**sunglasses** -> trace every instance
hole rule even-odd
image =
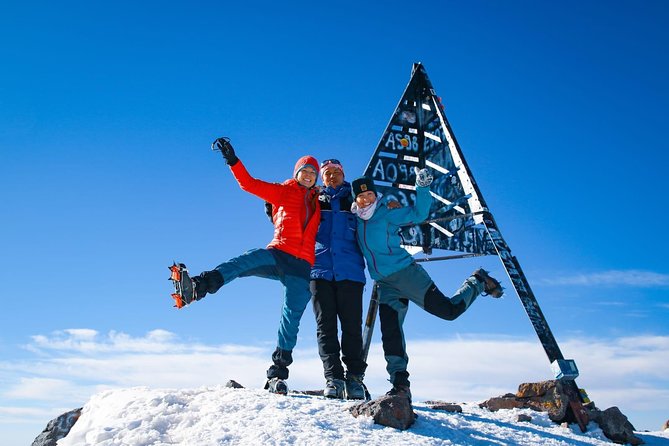
[[[324,161],[320,164],[321,169],[327,166],[327,165],[334,164],[341,166],[341,162],[339,160],[335,159],[328,159]]]

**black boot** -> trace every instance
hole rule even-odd
[[[400,371],[396,372],[392,378],[393,388],[385,394],[391,396],[399,396],[407,398],[411,402],[410,380],[408,380],[409,374],[407,371]]]
[[[267,371],[267,379],[275,378],[279,378],[284,380],[288,378],[289,374],[288,366],[293,363],[292,351],[284,350],[277,347],[272,355],[272,359],[273,363]]]
[[[288,394],[288,388],[285,381],[289,375],[289,371],[287,367],[293,362],[292,355],[292,351],[284,350],[277,347],[272,355],[273,364],[267,371],[267,377],[268,379],[265,385],[265,389],[272,393],[283,394]]]
[[[411,393],[409,385],[395,384],[391,390],[386,393],[386,395],[393,396],[397,396],[407,398],[411,403]]]
[[[478,268],[472,275],[480,282],[484,285],[484,293],[493,297],[494,298],[500,298],[503,294],[503,288],[497,280],[487,274],[489,273],[482,268]]]
[[[224,279],[220,272],[216,270],[206,271],[197,276],[192,278],[192,280],[195,285],[195,300],[199,300],[205,297],[206,293],[214,293],[222,287],[224,283]]]

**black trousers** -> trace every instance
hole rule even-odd
[[[363,283],[346,280],[342,281],[330,281],[317,279],[310,282],[313,307],[317,325],[317,337],[319,352],[324,368],[324,375],[326,379],[345,379],[342,361],[346,366],[348,373],[354,375],[364,375],[367,365],[362,359],[362,296],[364,287]],[[341,324],[341,345],[338,338],[338,319]]]

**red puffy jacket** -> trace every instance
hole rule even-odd
[[[252,177],[240,160],[230,168],[241,189],[272,203],[273,209],[274,237],[267,247],[275,248],[307,261],[313,266],[315,259],[315,240],[320,220],[320,207],[318,199],[318,192],[316,188],[308,189],[300,184],[294,179],[290,179],[281,184],[266,182]]]

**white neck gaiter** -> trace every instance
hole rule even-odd
[[[368,220],[372,217],[379,202],[383,195],[377,192],[375,202],[365,208],[360,208],[355,201],[351,207],[351,212],[354,213],[359,217],[364,220]]]

